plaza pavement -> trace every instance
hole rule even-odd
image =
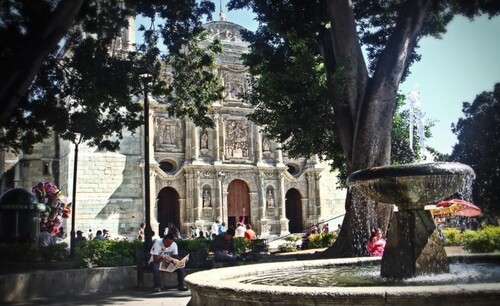
[[[151,288],[143,290],[138,289],[111,293],[98,293],[72,296],[64,295],[59,297],[39,298],[24,302],[7,303],[2,305],[9,306],[48,305],[55,306],[64,306],[68,305],[83,306],[108,305],[142,306],[146,305],[155,306],[186,306],[191,298],[191,291],[179,291],[175,288],[163,290],[161,293],[153,293]],[[446,251],[448,255],[459,254],[464,254],[462,247],[445,247]],[[297,255],[301,254],[312,253],[325,249],[314,249],[295,252]],[[284,241],[276,241],[269,246],[271,250]],[[275,257],[290,255],[290,253],[278,254]]]

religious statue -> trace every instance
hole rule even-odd
[[[268,138],[266,138],[268,137],[264,138],[262,145],[263,151],[266,152],[270,150],[270,142]]]
[[[203,207],[211,207],[211,197],[210,193],[208,189],[205,189],[203,192]]]
[[[208,135],[206,131],[203,131],[202,136],[201,134],[200,148],[203,149],[207,149],[208,147]]]
[[[274,196],[272,190],[268,190],[266,196],[266,203],[268,208],[273,208],[274,206]]]

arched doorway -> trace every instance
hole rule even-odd
[[[159,192],[158,199],[158,223],[159,221],[158,235],[161,237],[163,234],[165,228],[170,221],[180,230],[180,213],[179,196],[176,190],[170,187],[165,187]]]
[[[286,217],[289,221],[289,229],[290,233],[299,233],[303,232],[302,204],[301,196],[298,190],[291,188],[286,194],[285,209],[286,213]]]
[[[251,223],[250,201],[249,190],[248,186],[244,181],[240,180],[233,180],[228,187],[227,204],[228,210],[227,214],[228,218],[228,227],[236,228],[236,223],[241,221],[242,218],[244,218],[246,223]]]

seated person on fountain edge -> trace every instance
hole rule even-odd
[[[386,239],[382,238],[382,234],[380,229],[376,229],[378,230],[372,230],[372,232],[369,240],[367,243],[367,250],[371,256],[382,256],[383,254],[386,243]]]

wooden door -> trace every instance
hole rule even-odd
[[[228,187],[227,202],[227,206],[228,226],[235,228],[236,226],[236,222],[238,222],[244,217],[246,224],[251,223],[250,200],[249,189],[247,185],[244,181],[240,180],[235,180],[230,183]]]

